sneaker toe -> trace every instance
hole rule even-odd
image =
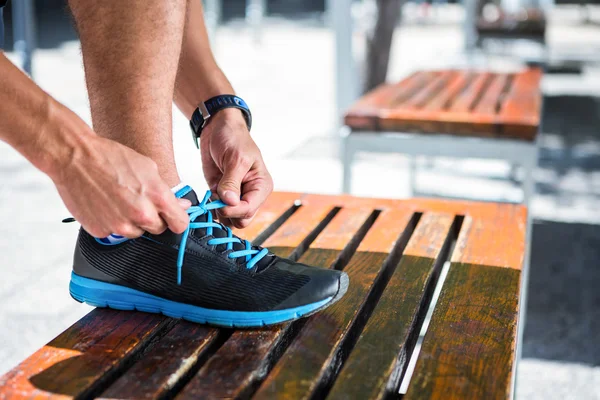
[[[329,298],[334,302],[344,295],[349,285],[349,279],[347,274],[340,271],[321,268],[311,267],[301,264],[294,264],[293,268],[296,273],[307,275],[310,279],[307,283],[281,303],[273,309],[280,310],[304,306],[320,302]]]

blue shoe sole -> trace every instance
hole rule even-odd
[[[321,301],[303,306],[282,310],[258,312],[230,311],[205,308],[171,301],[136,290],[122,286],[103,282],[83,277],[72,272],[70,286],[70,294],[75,300],[97,307],[107,307],[119,310],[136,310],[151,313],[161,313],[167,316],[203,324],[208,324],[223,327],[258,327],[280,323],[297,319],[314,313],[334,303],[344,294],[347,288],[347,283],[335,297],[330,297]]]

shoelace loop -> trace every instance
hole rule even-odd
[[[228,254],[229,258],[233,259],[245,257],[246,268],[251,269],[263,258],[268,254],[268,250],[264,248],[260,250],[252,249],[252,244],[247,240],[243,240],[234,236],[230,228],[217,223],[213,222],[212,210],[223,208],[227,205],[220,200],[208,202],[212,194],[208,189],[203,199],[197,206],[191,206],[187,211],[190,221],[187,228],[182,234],[178,252],[177,267],[177,284],[181,285],[181,276],[185,253],[186,245],[190,229],[206,229],[207,235],[212,235],[214,229],[226,230],[227,237],[210,239],[207,243],[211,246],[223,245],[227,245],[227,250],[233,250],[233,243],[245,244],[245,250],[233,251]],[[195,222],[195,219],[207,213],[207,222]]]

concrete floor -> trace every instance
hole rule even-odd
[[[535,222],[533,234],[530,297],[523,356],[518,375],[519,399],[600,399],[600,290],[600,270],[597,266],[600,260],[600,70],[588,67],[581,76],[549,76],[544,79],[546,98],[543,145],[537,175],[537,193],[532,206]],[[341,167],[337,158],[337,140],[334,135],[333,39],[330,31],[314,23],[272,21],[267,24],[261,45],[254,43],[241,25],[233,23],[219,30],[215,43],[216,56],[238,91],[252,107],[254,118],[253,134],[266,158],[278,190],[339,193],[341,186]],[[67,291],[76,226],[59,223],[68,214],[49,179],[29,165],[19,154],[0,142],[0,249],[4,279],[0,286],[0,373],[4,372],[87,313],[90,309],[71,300]],[[423,195],[430,195],[519,201],[521,191],[506,179],[510,169],[506,163],[440,159],[421,163],[417,186]],[[457,9],[448,8],[440,25],[408,24],[398,31],[394,47],[390,79],[398,79],[415,68],[465,65],[465,59],[460,53],[463,44]],[[78,43],[69,41],[36,54],[34,74],[43,88],[90,121]],[[362,155],[355,165],[354,194],[383,197],[406,197],[408,193],[408,160],[400,155]],[[554,50],[581,48],[583,52],[600,45],[599,27],[577,25],[572,9],[561,14],[549,34]],[[177,111],[174,120],[175,145],[180,173],[185,181],[204,191],[199,157],[189,138],[187,123]],[[505,59],[479,61],[495,66],[513,63]],[[396,178],[392,184],[385,178],[392,172]],[[286,98],[286,102],[273,102],[272,98]]]

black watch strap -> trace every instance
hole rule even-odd
[[[203,129],[212,115],[225,108],[236,108],[242,111],[249,131],[252,124],[252,116],[249,107],[243,99],[234,95],[220,95],[211,98],[203,103],[200,104],[193,113],[190,121],[190,125],[194,141],[197,147],[199,147],[199,139]]]

